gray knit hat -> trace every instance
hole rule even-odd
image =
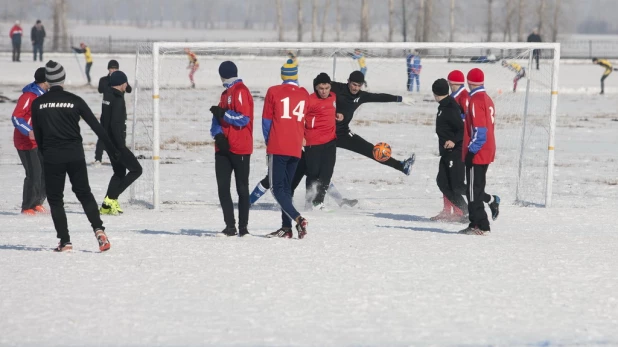
[[[45,67],[46,71],[45,77],[50,86],[60,85],[64,83],[66,75],[63,66],[60,64],[51,60],[47,62]]]

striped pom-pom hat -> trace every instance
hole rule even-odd
[[[45,77],[47,81],[50,86],[60,85],[64,83],[66,75],[63,66],[60,64],[51,60],[46,63],[45,69]]]
[[[298,79],[298,63],[292,59],[288,59],[281,68],[281,79],[284,81],[297,81]]]

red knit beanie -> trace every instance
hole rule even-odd
[[[448,74],[447,79],[450,83],[459,84],[464,84],[465,82],[465,80],[463,72],[459,70],[453,70]]]
[[[467,77],[468,83],[473,84],[479,85],[484,84],[484,74],[482,70],[477,68],[473,68],[468,72]]]

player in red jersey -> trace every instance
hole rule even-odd
[[[270,87],[265,95],[262,119],[262,128],[265,141],[267,145],[267,152],[269,159],[269,176],[272,193],[282,210],[282,228],[268,235],[268,237],[275,237],[292,238],[291,221],[295,220],[299,238],[302,239],[307,233],[307,220],[301,216],[294,206],[292,199],[291,182],[301,155],[304,135],[305,117],[307,113],[309,95],[307,91],[298,85],[298,67],[292,59],[288,59],[281,69],[282,84]]]
[[[322,209],[324,198],[332,177],[336,160],[336,95],[331,92],[331,80],[327,73],[320,73],[313,82],[315,92],[309,96],[309,104],[304,133],[306,142],[305,146],[306,174],[307,200],[311,202],[314,209]],[[315,189],[315,193],[311,192]]]
[[[234,236],[238,233],[241,237],[249,234],[247,227],[249,214],[249,185],[250,157],[253,151],[253,113],[254,105],[252,95],[241,79],[239,79],[236,65],[230,61],[224,61],[219,68],[219,74],[225,88],[221,95],[219,105],[209,108],[213,115],[211,133],[215,140],[215,167],[219,198],[223,213],[226,226],[222,233],[228,236]],[[232,171],[234,174],[238,196],[239,222],[239,229],[235,227],[234,209],[230,191]]]
[[[493,220],[497,219],[500,200],[498,196],[485,193],[486,175],[489,165],[494,161],[496,149],[494,132],[495,114],[495,107],[492,100],[485,91],[484,84],[484,75],[481,69],[475,68],[468,72],[467,79],[470,92],[470,101],[465,120],[464,137],[462,156],[465,162],[466,170],[468,205],[470,225],[459,233],[474,235],[484,235],[490,231],[489,221],[484,208],[484,202],[489,204]]]
[[[189,60],[189,64],[186,68],[190,70],[189,77],[191,84],[192,88],[195,88],[194,76],[195,72],[199,69],[199,62],[198,62],[196,54],[189,49],[190,48],[185,48],[184,50],[187,55]]]
[[[38,68],[34,75],[35,80],[22,89],[23,93],[18,100],[12,116],[12,122],[15,128],[13,137],[15,147],[25,170],[26,176],[24,180],[22,200],[21,213],[27,215],[35,215],[35,212],[47,212],[42,203],[46,200],[46,190],[43,169],[43,159],[36,142],[34,136],[31,118],[32,111],[31,108],[33,100],[47,92],[49,88],[45,75],[45,68]]]
[[[448,74],[447,79],[449,86],[451,90],[451,95],[457,102],[463,110],[462,118],[465,118],[465,114],[468,110],[470,98],[468,91],[465,87],[465,78],[463,73],[459,70],[453,70]]]

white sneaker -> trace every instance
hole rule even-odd
[[[315,204],[312,208],[313,211],[321,211],[325,209],[325,207],[324,203],[319,203],[321,204],[316,205]]]
[[[93,165],[93,167],[97,168],[101,167],[102,163],[102,162],[97,160],[95,161],[94,161],[92,165]]]

